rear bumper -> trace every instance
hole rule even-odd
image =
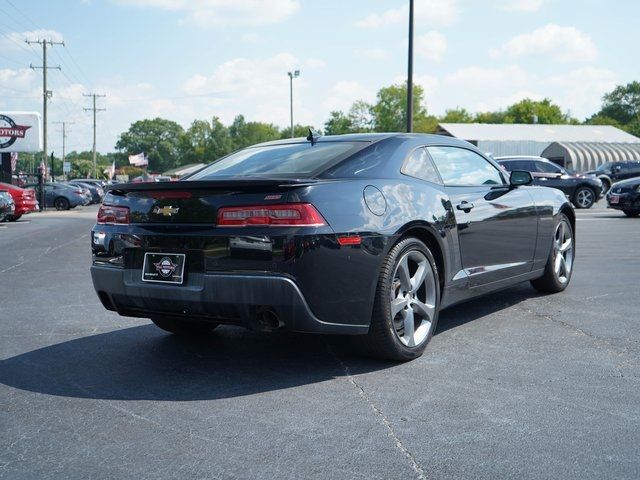
[[[614,194],[610,191],[606,196],[608,207],[614,209],[623,210],[640,211],[640,193],[635,192],[629,193],[620,193]],[[617,197],[617,203],[611,203],[611,196]]]
[[[93,265],[91,269],[92,280],[96,291],[105,308],[115,311],[122,315],[146,318],[163,315],[188,319],[197,319],[239,324],[250,328],[256,325],[257,315],[266,309],[274,312],[285,327],[293,331],[312,333],[343,334],[366,334],[369,325],[348,325],[322,321],[315,316],[297,285],[289,278],[281,275],[247,274],[224,274],[196,273],[182,286],[154,284],[143,282],[130,269]]]

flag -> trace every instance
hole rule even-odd
[[[17,167],[18,154],[17,152],[13,152],[10,154],[11,160],[11,173],[15,172]]]
[[[108,173],[110,181],[113,178],[115,174],[115,162],[114,160],[111,166],[107,168],[107,172],[105,173]]]
[[[129,161],[131,165],[138,166],[144,166],[148,165],[148,160],[145,156],[144,152],[141,153],[136,155],[129,155]]]

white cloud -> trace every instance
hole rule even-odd
[[[201,111],[206,109],[212,115],[219,116],[224,123],[230,123],[236,115],[243,114],[249,119],[275,123],[279,125],[287,125],[289,120],[289,80],[286,72],[299,68],[301,61],[289,53],[280,53],[271,57],[263,58],[237,58],[221,64],[209,75],[197,74],[186,80],[181,89],[188,96],[199,96],[198,105]],[[303,69],[300,77],[294,81],[294,95],[295,121],[301,123],[312,123],[317,113],[317,103],[307,94],[308,86]]]
[[[435,31],[431,31],[425,34],[415,37],[414,49],[416,54],[430,60],[440,60],[445,52],[447,47],[446,38],[440,33]]]
[[[542,7],[548,0],[503,0],[498,3],[499,8],[503,10],[509,11],[526,12],[535,12],[541,9]]]
[[[391,54],[387,49],[381,48],[371,48],[367,49],[357,49],[354,51],[355,55],[359,57],[363,57],[372,60],[385,60],[390,58]]]
[[[353,103],[358,100],[363,100],[371,103],[375,97],[375,92],[361,83],[356,81],[339,81],[333,85],[329,94],[324,103],[325,108],[329,111],[337,110],[348,111]]]
[[[605,69],[593,67],[584,67],[562,74],[555,75],[547,79],[549,86],[557,89],[561,92],[558,96],[558,100],[563,107],[570,109],[572,114],[582,118],[596,112],[600,108],[602,96],[607,92],[613,90],[617,83],[617,77],[612,71]]]
[[[175,12],[179,12],[183,15],[182,20],[190,24],[202,27],[237,25],[261,25],[277,23],[284,20],[299,11],[300,7],[299,0],[115,0],[118,4],[142,7],[152,7]]]
[[[29,45],[25,43],[25,39],[34,40],[42,40],[44,39],[59,42],[63,41],[63,36],[61,33],[54,30],[49,30],[42,29],[38,30],[18,32],[12,32],[8,33],[4,36],[0,37],[0,52],[15,52],[20,51],[24,48],[29,49],[33,49],[39,53],[41,52],[41,47],[38,45]]]
[[[447,26],[456,22],[459,16],[458,0],[422,0],[415,3],[414,21],[416,25],[424,24],[440,26]],[[402,24],[408,24],[409,7],[406,3],[397,8],[387,10],[381,13],[371,13],[364,18],[356,22],[356,26],[362,28],[377,28]]]
[[[571,26],[559,26],[552,23],[528,33],[515,36],[498,49],[494,49],[490,51],[491,56],[498,57],[503,55],[513,58],[528,56],[545,56],[560,62],[583,61],[591,61],[596,59],[598,53],[595,45],[590,36]]]

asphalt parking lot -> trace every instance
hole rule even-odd
[[[162,332],[147,321],[123,318],[104,310],[93,292],[89,274],[89,232],[97,208],[83,208],[76,211],[33,214],[14,224],[0,224],[0,479],[54,478],[306,478],[554,478],[563,479],[640,478],[640,220],[601,208],[578,212],[576,264],[571,286],[562,294],[542,297],[526,284],[444,311],[436,333],[423,358],[404,364],[383,363],[353,355],[344,339],[282,333],[258,334],[222,326],[210,338],[181,339]]]

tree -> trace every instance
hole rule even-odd
[[[380,132],[400,132],[406,130],[407,91],[406,83],[401,85],[393,85],[380,89],[377,94],[377,100],[371,109],[373,120],[374,130]],[[423,105],[424,101],[424,91],[422,87],[418,85],[414,85],[413,98],[413,108],[414,122],[420,122],[426,115],[426,109]]]
[[[274,140],[280,138],[280,132],[277,126],[269,123],[259,122],[246,122],[243,115],[237,115],[234,119],[233,123],[229,126],[229,131],[234,150],[259,143]]]
[[[505,118],[506,114],[502,111],[496,111],[494,112],[480,112],[475,114],[474,121],[477,123],[481,123],[496,124],[505,123]]]
[[[346,115],[341,111],[332,111],[330,114],[330,118],[325,122],[324,127],[324,131],[326,135],[336,135],[350,133],[353,131],[353,124],[350,117]]]
[[[349,111],[348,116],[351,123],[351,131],[359,133],[372,131],[374,123],[374,118],[372,112],[372,105],[362,100],[357,100],[352,105]]]
[[[508,107],[505,112],[504,123],[520,123],[563,124],[570,123],[572,119],[569,114],[563,113],[560,107],[552,103],[550,99],[546,98],[541,101],[537,101],[527,98]]]
[[[318,131],[312,126],[305,126],[298,124],[294,124],[294,137],[307,137],[309,134],[309,129],[313,130],[314,132]],[[291,137],[291,129],[290,127],[280,131],[280,139],[286,139]]]
[[[603,96],[603,104],[601,109],[598,113],[587,120],[587,123],[592,123],[606,119],[611,119],[615,121],[610,124],[619,126],[628,132],[636,136],[640,136],[640,82],[635,81],[624,85],[618,86],[612,91]]]
[[[444,115],[440,118],[440,122],[447,123],[472,123],[474,120],[473,116],[469,113],[465,108],[458,108],[446,110]]]
[[[179,166],[181,137],[185,134],[183,128],[176,122],[160,118],[136,121],[132,124],[127,132],[122,133],[116,144],[116,149],[124,154],[136,154],[144,152],[149,159],[149,170],[161,172]]]

